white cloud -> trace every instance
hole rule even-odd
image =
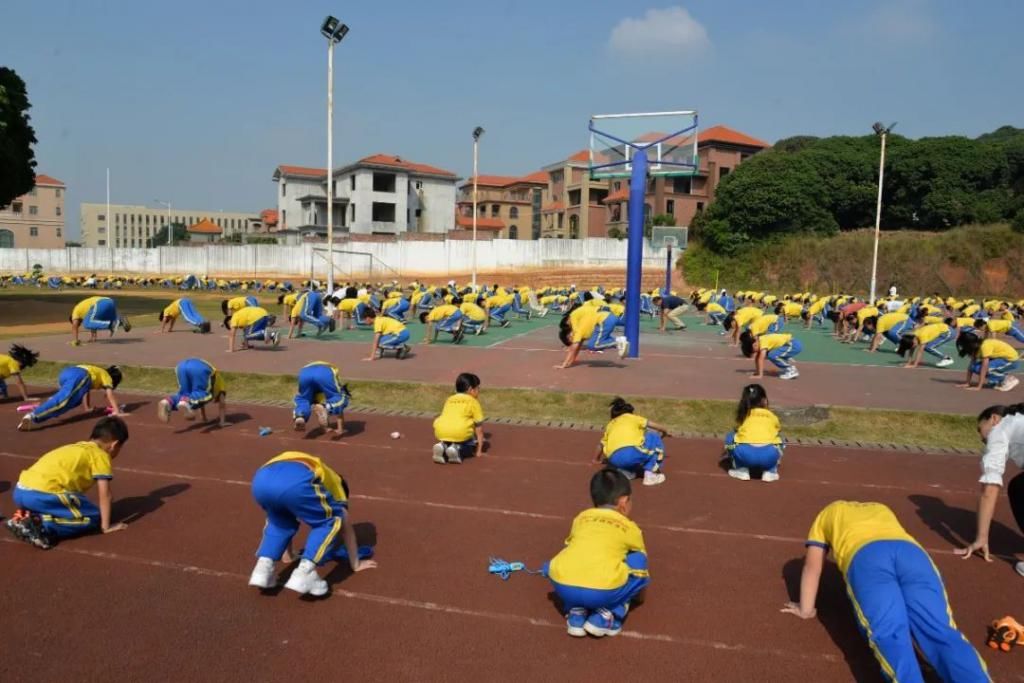
[[[938,25],[931,13],[928,0],[886,0],[866,16],[865,33],[881,39],[890,44],[918,46],[929,43],[938,31]]]
[[[711,42],[704,26],[691,16],[686,9],[677,6],[663,9],[650,9],[640,18],[627,17],[621,20],[612,30],[609,41],[609,49],[622,55],[630,56],[695,54],[710,48]]]

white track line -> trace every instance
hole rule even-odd
[[[461,512],[494,514],[502,516],[566,522],[572,521],[568,516],[511,509],[449,503],[362,494],[353,494],[351,499],[390,504],[407,505]],[[791,544],[803,544],[805,538],[746,532],[657,524],[645,524],[644,529],[653,529],[675,533],[776,542]],[[189,481],[200,481],[247,487],[251,486],[251,482],[241,480],[130,468],[118,467],[117,471],[126,473]],[[952,555],[954,551],[948,548],[926,548],[927,552],[942,555]],[[34,457],[0,452],[0,456],[33,461]],[[1006,555],[1004,559],[1013,559]]]
[[[564,623],[518,615],[459,607],[454,605],[358,592],[336,588],[332,590],[332,594],[350,599],[396,607],[420,610],[550,629],[565,629]],[[752,647],[747,645],[663,634],[652,634],[635,631],[622,631],[621,636],[635,640],[657,642],[716,650],[721,650],[742,654],[748,653],[809,661],[822,661],[837,664],[842,663],[842,658],[835,654],[796,652],[775,648]],[[102,560],[141,565],[190,575],[229,579],[240,583],[249,577],[243,574],[212,569],[198,566],[103,552],[72,548],[61,545],[54,550]],[[4,543],[21,544],[15,539],[0,539]]]

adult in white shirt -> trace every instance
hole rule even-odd
[[[988,539],[991,523],[1008,461],[1012,461],[1018,468],[1024,469],[1024,403],[1008,406],[992,406],[982,411],[978,419],[978,431],[986,445],[981,458],[982,475],[980,481],[981,489],[978,502],[976,538],[967,548],[955,551],[966,559],[978,551],[986,561],[990,561]],[[1006,488],[1012,511],[1018,526],[1024,534],[1024,473],[1017,473],[1009,482]],[[1024,561],[1016,563],[1015,570],[1024,577]]]

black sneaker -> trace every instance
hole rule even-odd
[[[508,320],[504,320],[501,324],[502,329],[503,328],[507,328],[511,327],[511,322]]]
[[[463,341],[464,337],[464,329],[460,327],[453,335],[453,344],[459,344]]]

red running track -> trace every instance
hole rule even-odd
[[[891,505],[908,529],[927,547],[944,575],[957,619],[973,644],[982,649],[986,623],[1005,614],[1024,615],[1022,581],[1006,562],[963,561],[950,553],[971,532],[977,468],[975,458],[818,448],[790,448],[778,484],[731,481],[717,466],[719,443],[669,440],[668,483],[635,492],[634,517],[646,534],[653,579],[646,604],[632,612],[622,637],[602,641],[569,639],[542,578],[516,574],[507,583],[485,572],[491,554],[537,566],[557,552],[575,514],[586,506],[594,432],[488,425],[492,449],[486,457],[457,467],[431,463],[429,421],[378,416],[350,420],[353,435],[337,440],[287,431],[287,410],[233,406],[233,426],[223,429],[157,422],[147,398],[130,403],[131,438],[115,465],[115,517],[131,521],[127,531],[69,541],[47,553],[5,538],[0,541],[5,590],[0,595],[5,627],[0,681],[82,680],[277,681],[302,675],[391,681],[538,680],[588,681],[629,677],[644,680],[795,681],[881,680],[833,569],[826,574],[819,602],[819,620],[804,622],[778,612],[797,585],[804,534],[817,511],[832,499],[875,499]],[[351,576],[345,568],[330,569],[333,596],[316,602],[289,594],[261,595],[245,586],[263,521],[247,485],[258,465],[285,449],[302,449],[321,455],[352,483],[352,519],[363,542],[375,542],[380,568]],[[27,434],[11,433],[0,449],[0,490],[10,487],[23,467],[49,448],[86,437],[92,419],[77,419]],[[994,526],[992,546],[999,553],[1024,553],[1024,540],[1014,528],[1003,500]],[[983,651],[996,680],[1023,680],[1018,655]],[[10,493],[3,494],[0,509],[11,512]],[[273,435],[258,437],[261,424],[275,427]]]

